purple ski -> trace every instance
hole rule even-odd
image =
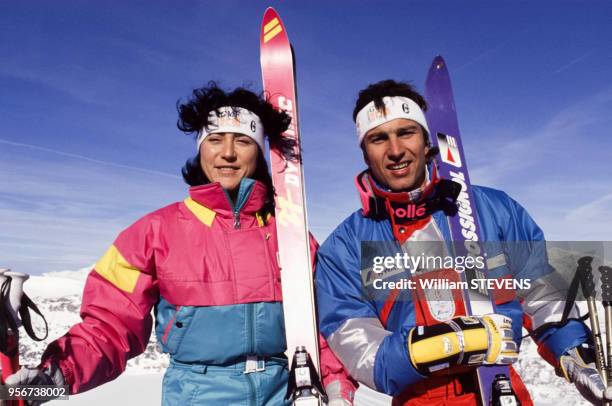
[[[431,142],[441,150],[436,163],[440,177],[453,180],[463,187],[457,200],[459,209],[457,215],[448,218],[453,242],[455,256],[483,255],[482,236],[481,228],[476,214],[477,210],[461,140],[450,77],[444,59],[438,55],[432,63],[427,76],[425,88],[425,97],[428,104],[426,115],[431,134]],[[518,401],[504,394],[506,387],[510,385],[509,368],[505,366],[482,366],[477,369],[476,376],[479,389],[481,405],[519,405]],[[470,289],[463,292],[463,297],[469,315],[481,315],[495,312],[495,302],[487,290],[474,290]],[[486,278],[487,270],[486,266],[472,273],[461,272],[462,279],[468,282],[473,278]]]

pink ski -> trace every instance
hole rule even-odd
[[[281,270],[283,302],[287,347],[287,355],[290,362],[290,376],[287,396],[292,398],[294,405],[320,405],[325,396],[320,383],[318,341],[313,285],[313,278],[307,219],[303,176],[299,147],[300,140],[295,81],[295,69],[293,51],[284,26],[279,16],[273,8],[268,8],[264,16],[260,38],[263,85],[271,103],[277,108],[286,112],[292,117],[291,124],[283,136],[297,140],[296,154],[300,159],[294,161],[286,160],[281,151],[270,148],[272,176],[276,192],[276,214],[279,251],[278,257]]]

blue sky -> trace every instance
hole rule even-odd
[[[412,81],[421,91],[428,66],[436,54],[442,54],[449,64],[472,181],[505,190],[528,209],[552,240],[612,240],[612,181],[610,177],[612,110],[612,3],[602,1],[477,2],[401,1],[266,2],[250,1],[52,2],[34,1],[0,4],[0,242],[0,265],[31,273],[78,268],[95,263],[120,230],[145,213],[185,197],[186,187],[179,176],[184,161],[195,153],[194,142],[176,129],[176,101],[189,95],[191,90],[214,78],[227,88],[247,84],[260,91],[258,32],[264,9],[271,4],[281,13],[297,54],[300,113],[311,229],[321,241],[346,216],[359,206],[352,178],[364,165],[356,144],[351,114],[357,91],[372,82],[387,78]]]

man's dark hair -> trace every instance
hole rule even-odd
[[[392,97],[394,96],[407,97],[413,100],[423,111],[427,111],[427,105],[423,96],[415,90],[415,88],[410,84],[406,82],[400,82],[390,79],[371,84],[367,87],[359,92],[355,107],[353,111],[353,121],[355,121],[356,117],[360,110],[373,100],[377,110],[384,111],[384,107],[383,98],[387,96]]]
[[[300,159],[294,152],[295,141],[281,136],[287,130],[292,118],[285,112],[276,110],[264,97],[242,87],[237,88],[231,91],[225,91],[218,86],[216,82],[211,81],[205,87],[194,89],[190,98],[186,102],[177,101],[177,108],[179,116],[177,123],[178,129],[197,138],[201,130],[206,126],[210,125],[208,118],[210,112],[224,106],[240,107],[249,110],[257,115],[262,121],[264,132],[268,139],[270,146],[281,151],[287,159],[292,160]],[[191,186],[196,186],[210,183],[203,170],[200,163],[200,156],[199,151],[196,156],[188,160],[182,170],[184,181]],[[274,200],[274,188],[263,153],[260,149],[255,172],[253,178],[265,184],[268,192],[266,205],[273,208]]]
[[[353,120],[355,123],[358,112],[373,100],[377,110],[384,113],[384,107],[383,98],[387,96],[391,97],[395,96],[411,98],[424,112],[427,110],[427,104],[423,96],[409,83],[396,81],[391,79],[387,79],[371,84],[367,87],[359,92],[358,97],[353,112]],[[439,151],[437,147],[428,149],[427,158],[429,162]],[[419,124],[422,130],[425,144],[431,146],[431,142],[427,131]],[[367,162],[367,154],[362,142],[361,147],[364,158]]]

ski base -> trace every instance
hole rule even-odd
[[[286,399],[292,399],[294,405],[309,404],[308,402],[316,402],[311,404],[320,405],[322,403],[327,403],[327,397],[324,390],[317,370],[310,355],[304,346],[295,349],[294,355],[291,364],[289,375],[289,380],[287,390]]]

